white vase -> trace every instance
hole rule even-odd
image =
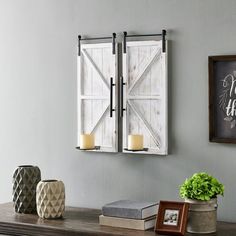
[[[54,180],[43,180],[38,183],[36,191],[36,198],[37,212],[39,216],[39,217],[47,219],[54,218],[58,218],[62,217],[65,209],[65,189],[64,184],[62,181]]]

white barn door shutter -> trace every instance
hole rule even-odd
[[[78,56],[78,123],[78,146],[80,146],[80,134],[84,133],[89,134],[94,134],[95,138],[95,145],[100,147],[100,149],[94,151],[111,152],[117,152],[117,105],[117,101],[116,96],[117,86],[112,86],[113,94],[113,109],[116,109],[110,118],[110,78],[113,77],[113,81],[116,85],[116,55],[112,55],[112,43],[100,43],[98,44],[81,44],[81,56]]]
[[[123,120],[123,152],[128,152],[124,150],[128,145],[128,134],[142,134],[144,137],[144,148],[147,148],[147,151],[136,152],[138,153],[155,154],[166,155],[168,150],[167,123],[167,54],[162,52],[162,41],[133,41],[131,42],[127,42],[127,47],[126,52],[123,56],[123,60],[124,92],[124,99],[123,99],[125,110]]]

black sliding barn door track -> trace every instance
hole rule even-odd
[[[78,56],[82,55],[81,54],[81,41],[97,40],[103,40],[112,39],[112,54],[115,54],[115,47],[116,37],[116,33],[113,33],[111,37],[97,37],[91,38],[93,37],[89,38],[82,38],[81,35],[78,35]]]
[[[166,29],[165,31],[163,28],[162,33],[158,34],[148,34],[128,35],[129,34],[125,31],[124,33],[123,31],[123,52],[126,53],[126,46],[127,38],[132,37],[142,37],[157,36],[161,36],[162,38],[162,51],[163,53],[166,52]]]
[[[136,37],[146,37],[161,36],[162,38],[162,52],[166,52],[166,29],[165,31],[163,28],[162,33],[158,34],[144,34],[130,35],[126,32],[127,31],[123,32],[123,52],[126,53],[126,46],[127,38]],[[78,35],[78,56],[82,55],[81,54],[81,41],[99,40],[106,40],[111,39],[112,41],[112,54],[115,54],[116,52],[115,46],[116,40],[116,33],[113,33],[112,36],[108,37],[98,37],[84,38],[83,39],[81,35]]]

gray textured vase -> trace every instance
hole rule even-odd
[[[37,185],[41,179],[41,174],[40,170],[37,166],[27,165],[23,165],[18,167],[15,171],[13,175],[13,200],[15,211],[15,212],[20,213],[36,213],[36,189]]]
[[[188,217],[187,232],[192,233],[200,233],[204,234],[217,232],[216,231],[217,211],[217,199],[215,198],[208,201],[203,201],[187,199],[184,201],[190,203],[190,205]]]

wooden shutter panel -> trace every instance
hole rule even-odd
[[[110,117],[109,111],[110,107],[110,78],[113,77],[113,82],[116,83],[116,55],[112,54],[112,43],[101,43],[99,44],[81,44],[81,56],[78,56],[78,108],[78,147],[79,145],[80,134],[85,133],[91,134],[92,132],[95,136],[95,145],[100,146],[100,150],[95,151],[112,152],[117,152],[117,112],[113,112],[113,117]],[[117,86],[113,86],[113,106],[117,111],[116,102],[116,96]]]
[[[124,113],[123,124],[123,152],[128,152],[124,150],[128,145],[127,140],[129,134],[143,134],[144,138],[144,148],[148,148],[148,151],[136,152],[138,153],[155,154],[166,155],[168,150],[167,111],[167,54],[162,52],[162,41],[134,41],[130,42],[127,42],[127,47],[126,54],[123,54],[123,72],[125,87],[124,98],[124,102],[126,110]]]

